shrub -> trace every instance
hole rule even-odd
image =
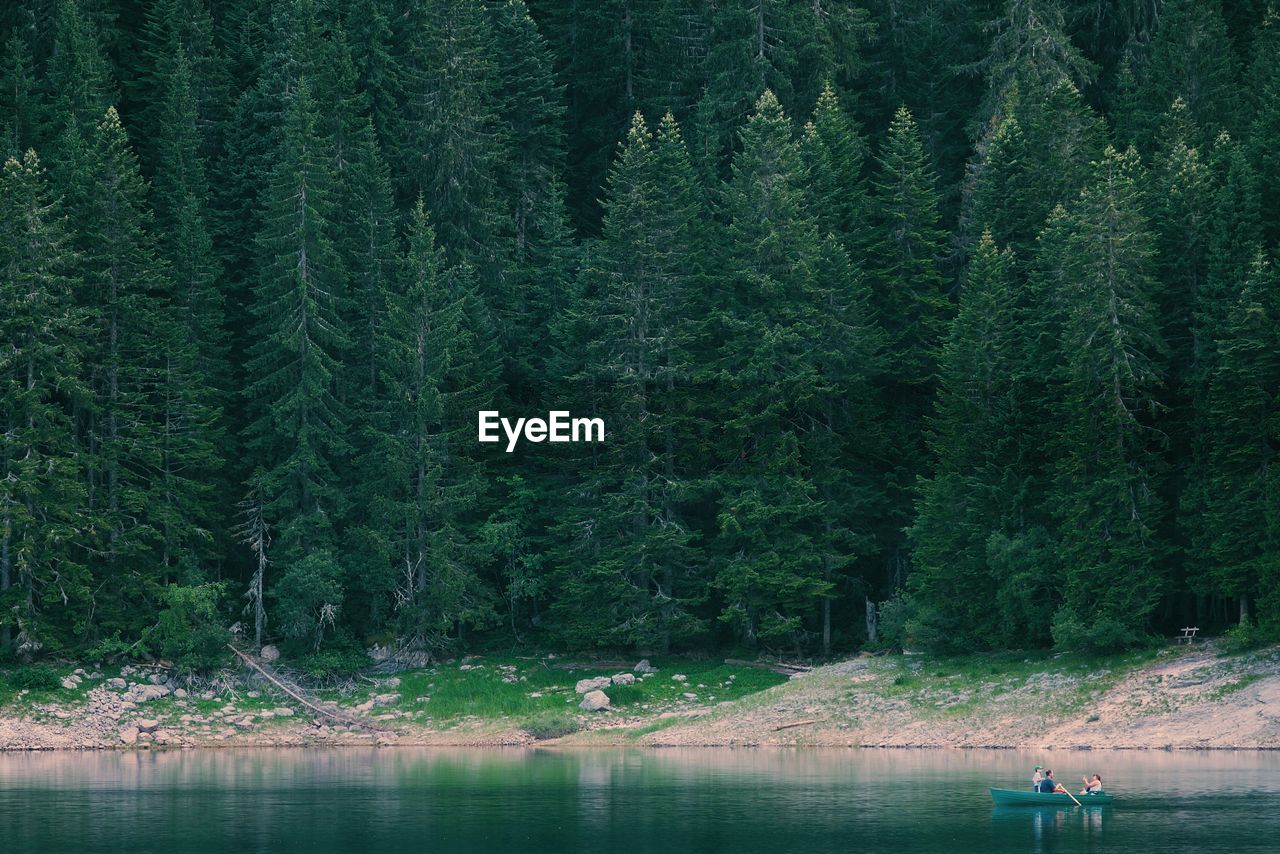
[[[1226,651],[1234,653],[1256,649],[1267,644],[1273,640],[1257,623],[1249,620],[1240,623],[1226,631],[1223,646]]]
[[[534,719],[522,728],[537,740],[544,740],[562,737],[578,731],[581,725],[576,719],[569,715],[563,713],[551,712],[542,715]]]
[[[206,672],[223,665],[228,657],[227,645],[231,634],[222,624],[218,606],[225,589],[225,582],[219,582],[190,586],[170,585],[161,595],[165,608],[160,614],[153,641],[157,652],[183,670],[191,672]]]
[[[55,670],[45,667],[22,667],[4,674],[3,680],[7,685],[16,690],[47,691],[57,690],[61,688],[61,678]]]
[[[1101,615],[1088,622],[1064,605],[1056,612],[1052,627],[1052,634],[1055,646],[1063,650],[1090,653],[1108,653],[1141,646],[1149,642],[1150,638],[1111,616]]]

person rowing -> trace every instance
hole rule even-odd
[[[1044,777],[1040,784],[1039,792],[1051,794],[1054,793],[1061,793],[1070,794],[1067,789],[1057,782],[1053,777],[1053,772],[1050,768],[1044,771]]]

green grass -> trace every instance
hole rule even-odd
[[[358,705],[373,694],[396,692],[403,698],[393,709],[412,711],[414,720],[441,722],[465,719],[525,722],[544,729],[555,729],[566,714],[570,717],[587,714],[577,709],[582,697],[573,690],[577,680],[629,671],[615,667],[556,668],[553,660],[534,660],[505,656],[488,656],[467,661],[474,669],[463,671],[459,662],[399,673],[399,687],[362,685],[358,691],[343,695],[329,691],[327,696],[347,706]],[[786,681],[786,677],[761,669],[671,658],[652,662],[660,671],[631,685],[614,685],[605,689],[614,711],[639,713],[686,705],[681,699],[682,692],[696,692],[699,704],[734,700]],[[683,673],[688,679],[679,683],[671,677]]]
[[[1217,701],[1231,694],[1235,693],[1264,678],[1264,675],[1260,673],[1250,673],[1242,676],[1237,680],[1225,684],[1216,688],[1206,696],[1209,701]]]

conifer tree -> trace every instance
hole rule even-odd
[[[280,151],[266,194],[264,229],[259,239],[260,273],[252,307],[255,323],[245,403],[251,419],[246,436],[248,447],[265,470],[263,487],[272,498],[268,516],[275,533],[273,561],[279,574],[275,587],[279,624],[290,638],[319,646],[343,602],[342,572],[334,552],[335,532],[346,509],[337,471],[348,452],[347,414],[334,392],[349,343],[338,318],[347,280],[335,245],[333,153],[318,131],[318,108],[304,79],[288,103]]]
[[[603,234],[586,257],[581,285],[586,343],[579,380],[592,400],[592,411],[614,428],[603,449],[583,462],[590,467],[560,526],[568,540],[555,610],[563,637],[578,646],[623,644],[665,650],[704,629],[692,610],[704,594],[696,576],[697,556],[689,529],[678,508],[689,492],[684,460],[677,449],[688,440],[682,428],[691,373],[689,300],[696,275],[699,207],[691,192],[692,166],[671,116],[664,123],[664,134],[656,138],[638,113],[607,182]]]
[[[1141,166],[1135,149],[1122,153],[1108,148],[1094,178],[1061,224],[1055,224],[1042,246],[1042,266],[1060,269],[1065,324],[1063,350],[1067,375],[1058,413],[1062,426],[1054,503],[1060,520],[1060,547],[1065,579],[1065,603],[1053,620],[1054,641],[1066,648],[1113,648],[1137,641],[1162,593],[1161,544],[1154,535],[1164,514],[1159,495],[1158,433],[1160,369],[1164,348],[1153,298],[1155,241],[1144,214]]]
[[[806,622],[833,586],[824,576],[823,550],[814,544],[814,532],[821,528],[822,503],[804,465],[801,432],[796,423],[800,408],[820,384],[808,344],[819,246],[814,221],[807,215],[803,169],[788,121],[777,99],[767,89],[741,133],[741,150],[733,161],[733,178],[725,193],[729,277],[723,302],[711,326],[722,347],[715,361],[721,400],[737,402],[722,416],[725,463],[714,478],[720,504],[716,545],[721,558],[715,582],[726,604],[719,618],[733,628],[742,644],[799,647]]]
[[[917,517],[911,529],[914,568],[910,586],[920,612],[912,632],[916,640],[936,648],[975,649],[1043,640],[1047,625],[1023,624],[1016,616],[992,607],[1015,579],[1000,577],[987,559],[992,538],[1018,534],[1027,516],[1024,456],[1027,450],[1022,402],[1024,365],[1018,346],[1017,305],[1010,274],[1011,253],[998,251],[989,231],[980,240],[965,276],[957,315],[942,356],[942,377],[936,416],[931,419],[930,444],[938,461],[923,487]]]
[[[1181,98],[1201,135],[1194,143],[1201,148],[1221,131],[1236,132],[1238,61],[1229,41],[1218,0],[1169,0],[1162,9],[1147,61],[1138,70],[1135,115],[1129,118],[1135,129],[1137,143],[1146,151],[1153,150],[1160,118],[1175,98]]]
[[[184,48],[178,47],[165,88],[165,97],[160,109],[159,136],[153,142],[156,154],[157,172],[151,192],[157,221],[160,250],[168,262],[175,289],[175,300],[184,313],[186,333],[198,351],[198,367],[208,384],[225,396],[231,385],[220,259],[215,255],[208,217],[211,194],[200,149],[199,119]]]
[[[1217,342],[1218,356],[1207,394],[1206,453],[1201,557],[1190,583],[1201,591],[1236,599],[1240,622],[1248,621],[1257,597],[1280,576],[1276,558],[1275,464],[1276,450],[1277,398],[1280,393],[1280,342],[1277,338],[1277,314],[1280,310],[1280,283],[1273,264],[1259,253],[1239,295],[1225,320]]]
[[[394,596],[395,619],[402,636],[430,650],[459,637],[463,625],[485,625],[491,618],[493,603],[477,569],[483,556],[477,533],[486,480],[473,457],[474,417],[494,381],[493,356],[474,277],[465,267],[448,269],[421,201],[413,210],[397,283],[383,290],[383,322],[379,324],[377,390],[369,453],[364,465],[376,487],[369,492],[368,538],[385,562],[379,573]]]
[[[106,109],[117,102],[117,89],[94,22],[86,13],[82,0],[58,0],[54,13],[54,41],[53,50],[45,71],[50,123],[40,136],[40,141],[55,141],[60,149],[64,144],[58,137],[72,131],[84,137],[90,137]]]
[[[1251,161],[1259,176],[1262,221],[1267,245],[1276,245],[1280,240],[1280,151],[1273,141],[1280,138],[1280,13],[1272,9],[1259,28],[1254,48],[1254,55],[1248,76],[1250,99],[1249,104],[1252,120],[1249,126],[1248,146]]]
[[[37,144],[43,120],[43,101],[34,70],[30,43],[16,30],[4,44],[3,62],[0,66],[0,131],[3,135],[2,145],[5,158],[21,158],[24,152]]]
[[[904,580],[907,563],[900,532],[908,521],[918,478],[925,473],[924,420],[930,411],[949,308],[940,262],[945,253],[945,233],[939,225],[938,198],[913,118],[905,108],[898,109],[878,157],[877,171],[873,181],[873,221],[876,232],[868,259],[874,311],[885,334],[885,369],[881,385],[889,443],[885,487],[888,504],[882,539],[889,564],[886,575],[895,586]]]
[[[89,523],[84,514],[83,458],[77,447],[72,419],[73,401],[88,394],[81,382],[81,358],[86,342],[86,316],[74,302],[74,257],[59,210],[52,201],[38,157],[30,150],[22,161],[7,160],[0,186],[0,340],[5,344],[0,350],[0,654],[13,653],[15,641],[26,658],[42,648],[55,649],[81,627],[90,609],[92,582],[83,558]]]

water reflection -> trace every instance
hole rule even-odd
[[[224,750],[120,753],[45,753],[0,755],[0,851],[306,852],[375,851],[379,854],[499,851],[753,852],[1122,851],[1273,852],[1280,825],[1280,756],[1273,753],[1038,753],[1006,751],[820,750],[505,750],[348,748],[333,750]],[[1034,764],[1053,766],[1064,781],[1098,770],[1119,802],[1107,808],[993,807],[987,786],[1022,788]]]
[[[1107,850],[1103,844],[1106,824],[1111,820],[1112,807],[1077,807],[1069,804],[1067,808],[1029,806],[1025,807],[1003,806],[993,808],[991,818],[999,836],[1003,838],[1023,837],[1029,842],[1023,850],[1039,854],[1068,850],[1078,850],[1083,842],[1087,850],[1100,852]]]

